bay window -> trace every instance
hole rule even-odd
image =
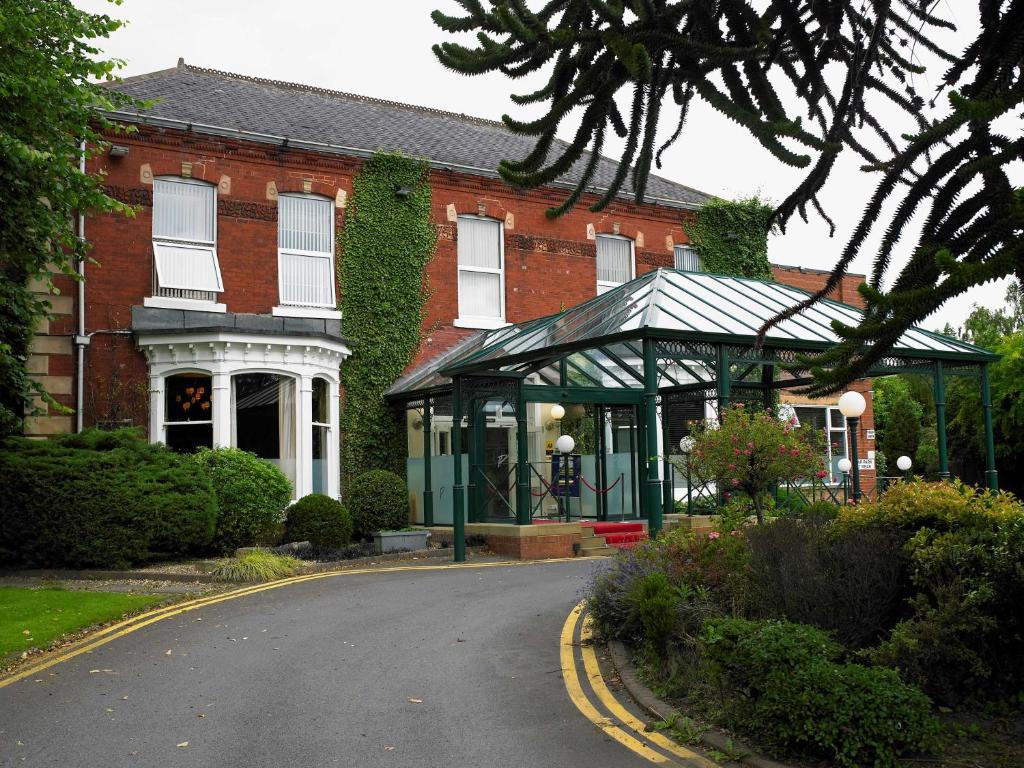
[[[200,373],[186,373],[167,377],[164,411],[164,428],[166,444],[174,450],[184,453],[192,453],[203,447],[213,447],[213,420],[212,405],[213,393],[211,376]]]
[[[500,221],[474,216],[459,216],[458,221],[457,248],[458,272],[458,300],[459,318],[454,322],[458,327],[495,328],[505,325],[504,271],[503,256],[503,226]]]

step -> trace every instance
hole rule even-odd
[[[611,546],[616,546],[622,544],[636,544],[649,538],[646,532],[628,532],[624,533],[607,533],[602,535],[606,543]]]
[[[612,547],[604,546],[591,549],[580,549],[580,556],[613,556],[620,550]]]
[[[621,522],[596,522],[594,523],[586,522],[581,525],[587,528],[592,528],[597,535],[603,535],[607,533],[617,534],[626,533],[644,532],[646,529],[642,523],[637,522],[633,523]]]

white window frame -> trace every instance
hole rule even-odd
[[[826,464],[829,474],[829,484],[838,485],[842,483],[842,476],[833,473],[833,462],[837,454],[843,457],[849,457],[848,432],[849,428],[847,420],[842,415],[837,406],[821,405],[806,403],[790,403],[799,421],[799,413],[800,409],[809,410],[823,410],[825,415]],[[839,454],[837,448],[835,452],[832,447],[832,432],[841,432],[843,436],[841,444],[843,453]],[[836,428],[832,426],[833,413],[838,414],[843,421],[843,428]]]
[[[217,204],[218,198],[216,185],[199,180],[181,177],[161,176],[154,179],[152,226],[155,227],[157,203],[156,183],[188,184],[212,189],[212,240],[179,238],[162,235],[158,236],[151,229],[151,241],[153,248],[153,262],[152,267],[153,281],[152,296],[144,297],[144,306],[176,309],[210,311],[221,313],[226,312],[226,306],[213,300],[179,296],[159,295],[161,290],[185,293],[191,292],[206,293],[216,295],[224,290],[223,279],[219,263],[217,248],[218,226]],[[217,290],[211,291],[204,289],[172,288],[159,285],[157,248],[160,244],[206,251],[210,253],[212,258],[218,286]]]
[[[697,250],[690,244],[678,244],[673,247],[673,254],[674,268],[677,270],[691,272],[704,272],[703,260]],[[698,270],[683,269],[680,265],[680,252],[687,253],[693,258],[697,260],[698,266]]]
[[[281,247],[280,236],[280,221],[278,225],[278,287],[279,305],[272,308],[272,316],[308,317],[332,319],[341,319],[341,313],[337,309],[336,268],[336,212],[334,200],[324,196],[301,193],[281,193],[278,198],[278,206],[282,197],[317,200],[330,205],[330,238],[331,248],[330,252],[312,251]],[[284,255],[291,255],[312,258],[329,259],[331,299],[330,303],[320,304],[313,304],[289,302],[284,300],[283,270],[283,259]]]
[[[457,222],[465,219],[469,220],[486,221],[497,224],[499,228],[499,259],[500,265],[498,269],[484,267],[464,266],[458,263],[457,245],[456,254],[457,272],[456,276],[457,300],[459,315],[453,322],[454,327],[481,329],[491,329],[500,328],[508,325],[506,318],[504,231],[504,221],[480,215],[463,214],[458,216]],[[461,275],[463,271],[499,275],[499,290],[501,303],[500,310],[500,317],[470,316],[462,314],[461,303]]]
[[[598,244],[602,238],[626,241],[629,243],[630,251],[630,273],[629,280],[622,282],[603,281],[597,278],[596,284],[597,296],[604,293],[628,282],[636,277],[635,243],[632,239],[622,235],[612,234],[597,234],[595,241],[595,273],[599,275],[599,269],[597,265],[598,254],[597,252]]]

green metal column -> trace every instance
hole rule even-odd
[[[774,411],[774,390],[772,387],[774,380],[775,369],[774,365],[767,364],[762,366],[762,387],[763,405],[766,411]]]
[[[948,479],[950,475],[948,463],[945,400],[944,366],[942,360],[935,360],[934,395],[936,411],[936,423],[938,451],[939,475],[941,479]]]
[[[466,558],[465,551],[465,545],[464,490],[462,472],[462,457],[461,422],[462,418],[461,397],[461,379],[453,376],[452,409],[452,450],[454,462],[453,469],[453,505],[452,509],[454,556],[455,562],[464,562]]]
[[[531,521],[531,506],[530,483],[528,426],[527,419],[527,404],[522,379],[516,386],[517,393],[516,414],[517,421],[516,442],[517,454],[516,477],[516,525],[529,525]]]
[[[432,425],[431,402],[429,397],[425,397],[423,408],[423,443],[424,465],[423,514],[424,525],[429,526],[434,525],[433,512],[432,477],[431,472],[432,437]]]
[[[597,412],[598,433],[597,446],[598,454],[596,464],[598,468],[600,487],[608,488],[607,450],[606,435],[606,412],[603,405],[597,405]],[[609,502],[607,493],[599,495],[599,518],[604,521],[608,520]],[[624,493],[625,488],[619,488],[620,492]]]
[[[486,420],[483,410],[485,404],[476,399],[470,399],[468,413],[469,449],[468,522],[480,522],[481,513],[483,509],[482,497],[485,489],[482,480],[482,472],[483,438],[482,429],[486,424]]]
[[[658,375],[655,342],[650,339],[643,339],[644,388],[645,442],[642,447],[646,452],[645,460],[647,468],[647,475],[645,487],[646,510],[648,517],[648,531],[651,538],[655,538],[662,528],[661,483],[659,478],[657,408]]]
[[[989,376],[988,364],[981,364],[981,371],[982,403],[983,411],[986,454],[986,470],[985,474],[987,487],[993,492],[998,491],[998,476],[995,461],[995,446],[992,413],[991,390]]]
[[[723,344],[719,344],[717,348],[716,381],[719,416],[725,413],[729,406],[731,391],[730,366],[727,347]]]

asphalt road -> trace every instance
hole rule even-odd
[[[443,766],[597,768],[650,766],[646,761],[611,741],[574,709],[559,673],[559,632],[596,563],[585,561],[426,572],[403,571],[341,576],[293,584],[217,604],[160,621],[0,690],[0,765],[102,768],[117,766],[331,766],[439,768]]]

